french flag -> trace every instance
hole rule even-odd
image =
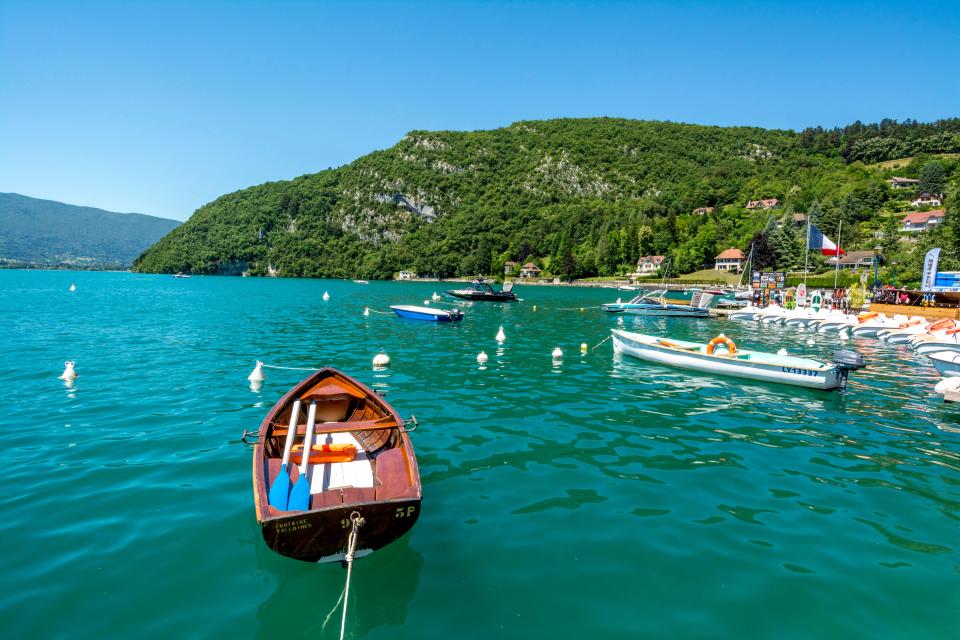
[[[815,226],[810,225],[809,234],[808,249],[815,249],[820,250],[821,254],[825,256],[842,256],[846,253],[843,249],[839,247]]]

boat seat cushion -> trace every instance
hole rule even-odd
[[[311,464],[309,471],[311,479],[311,494],[318,494],[333,489],[362,488],[373,488],[374,484],[372,465],[363,448],[352,433],[344,433],[319,434],[317,444],[352,444],[357,447],[358,452],[356,457],[353,461],[336,463]]]

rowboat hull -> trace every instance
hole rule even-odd
[[[376,393],[358,381],[334,369],[325,368],[304,379],[276,403],[261,423],[258,443],[254,444],[252,480],[256,514],[265,543],[278,554],[308,562],[328,562],[342,559],[347,550],[353,515],[365,520],[358,530],[356,555],[363,555],[383,547],[408,532],[419,517],[422,494],[417,462],[408,433],[399,414]],[[281,459],[295,399],[300,399],[305,407],[300,413],[295,440],[300,443],[306,432],[306,405],[315,400],[318,419],[314,430],[317,440],[348,437],[358,445],[358,460],[342,464],[309,464],[306,481],[311,486],[306,510],[289,510],[270,504],[270,490],[281,473]],[[286,471],[293,486],[300,477],[300,468],[291,460]]]
[[[456,309],[445,310],[443,309],[434,309],[427,307],[423,307],[395,305],[390,307],[398,316],[409,319],[415,320],[435,322],[456,322],[462,320],[463,314],[460,310]]]
[[[785,357],[781,364],[753,361],[741,358],[755,354],[766,356],[771,355],[743,351],[738,353],[739,357],[717,354],[711,355],[686,349],[666,346],[672,344],[685,345],[693,343],[683,343],[612,329],[613,351],[660,364],[702,372],[824,390],[834,389],[841,386],[841,376],[839,368],[807,359]]]

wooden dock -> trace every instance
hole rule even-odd
[[[954,307],[925,307],[917,305],[906,305],[871,303],[868,311],[874,312],[883,313],[889,316],[900,314],[911,316],[915,315],[927,318],[947,318],[956,320],[960,320],[960,308]]]

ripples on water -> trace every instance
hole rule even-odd
[[[416,414],[423,426],[414,435],[424,486],[424,512],[410,536],[356,564],[348,628],[352,637],[833,637],[956,637],[960,612],[960,410],[942,405],[932,391],[934,370],[905,348],[857,338],[842,344],[865,354],[869,367],[852,375],[849,392],[833,394],[694,374],[613,356],[609,341],[582,356],[578,345],[599,343],[619,321],[588,307],[616,298],[616,291],[519,286],[524,302],[512,305],[466,305],[462,324],[431,326],[362,310],[420,302],[443,285],[147,276],[119,274],[0,272],[0,312],[8,339],[1,357],[6,421],[3,540],[3,637],[279,637],[335,637],[339,613],[321,630],[342,589],[344,572],[334,566],[310,566],[273,555],[261,542],[250,495],[250,451],[238,440],[303,373],[273,370],[258,394],[245,381],[256,359],[285,366],[335,365],[383,391],[404,415]],[[626,329],[705,341],[722,331],[744,345],[829,358],[836,336],[716,320],[626,319]],[[57,379],[65,359],[75,359],[80,376],[70,389]],[[369,361],[383,347],[394,361],[386,371],[372,372]],[[502,323],[508,339],[499,347],[493,338]],[[549,357],[556,345],[566,352],[561,364]],[[481,368],[474,358],[481,349],[491,357]]]

